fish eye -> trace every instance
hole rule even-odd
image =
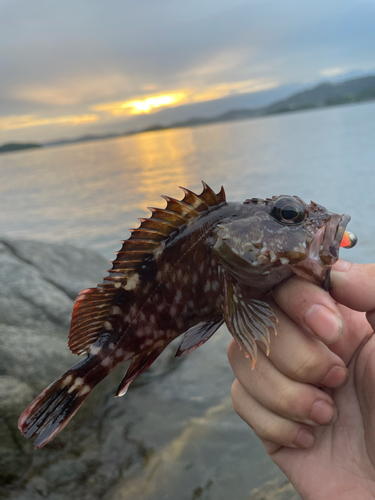
[[[271,215],[278,221],[282,223],[289,224],[296,224],[304,221],[306,213],[305,214],[305,209],[301,202],[295,198],[289,197],[279,197],[274,203],[271,211]]]

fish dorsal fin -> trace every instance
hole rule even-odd
[[[224,322],[223,318],[220,317],[208,322],[201,322],[196,325],[185,332],[183,340],[178,349],[174,357],[179,357],[184,356],[188,354],[205,343],[217,330]]]
[[[123,242],[122,247],[112,265],[109,274],[97,288],[91,288],[83,290],[79,293],[74,305],[69,340],[69,347],[73,353],[80,354],[85,353],[104,331],[105,327],[105,322],[117,298],[123,289],[130,290],[135,288],[137,282],[134,278],[145,259],[151,258],[160,253],[166,240],[174,234],[178,229],[204,213],[225,203],[226,199],[223,187],[217,194],[206,184],[202,180],[203,188],[202,193],[198,195],[187,189],[181,188],[184,192],[184,198],[180,200],[164,196],[167,203],[166,209],[150,208],[152,215],[148,218],[140,218],[141,223],[138,228],[131,230],[131,237]]]
[[[269,329],[273,329],[276,335],[276,328],[274,322],[278,321],[271,307],[265,302],[258,300],[245,298],[239,285],[232,282],[228,279],[225,271],[221,269],[220,273],[223,286],[223,297],[222,310],[224,319],[228,329],[243,351],[244,349],[245,357],[252,357],[252,365],[254,368],[257,357],[257,348],[256,341],[260,341],[265,345],[267,352],[267,356],[269,353],[270,337]]]

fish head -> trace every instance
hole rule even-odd
[[[264,284],[268,290],[294,273],[328,290],[331,266],[338,260],[340,246],[351,247],[356,243],[356,237],[345,230],[350,218],[347,214],[341,215],[329,212],[326,208],[313,202],[307,204],[297,196],[282,195],[265,200],[256,199],[246,200],[235,219],[219,225],[216,231],[216,239],[213,252],[230,274],[243,283],[250,285],[255,282],[259,285]]]

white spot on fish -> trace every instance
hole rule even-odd
[[[124,289],[129,291],[135,289],[139,281],[139,275],[140,274],[136,273],[134,275],[129,278],[125,286],[124,285]]]
[[[109,346],[109,348],[113,350],[115,348],[115,344],[114,343],[110,343]]]
[[[165,245],[165,243],[163,242],[155,249],[154,254],[154,258],[157,259],[162,253],[164,249]]]
[[[115,288],[117,288],[117,289],[121,287],[122,286],[121,282],[118,282],[114,283]]]
[[[73,377],[72,375],[68,375],[63,382],[62,386],[63,384],[63,386],[70,385],[71,381],[72,381]]]
[[[176,303],[180,302],[181,298],[182,298],[182,294],[181,290],[177,290],[175,297],[175,301]]]
[[[170,314],[172,317],[176,316],[177,312],[177,308],[174,306],[173,305],[170,309]]]
[[[283,265],[285,265],[289,264],[289,259],[282,257],[281,256],[280,261]]]
[[[70,393],[77,388],[78,388],[83,385],[83,379],[79,377],[77,377],[74,382],[73,384],[68,391],[68,393]]]
[[[212,288],[215,292],[216,291],[219,289],[220,285],[218,281],[213,281],[212,284]]]
[[[112,360],[111,359],[108,355],[102,362],[101,364],[103,367],[107,367],[112,364]]]
[[[115,315],[121,315],[122,313],[121,309],[117,306],[113,306],[112,309],[112,314]]]
[[[89,350],[89,354],[94,355],[94,356],[98,354],[101,350],[102,349],[97,346],[93,345],[92,345]]]
[[[118,348],[115,352],[116,357],[120,358],[123,354],[124,352],[122,348]]]
[[[86,384],[81,390],[80,393],[80,395],[83,395],[91,391],[91,387],[90,386]]]
[[[110,322],[109,321],[105,321],[104,324],[104,328],[107,330],[113,330],[113,328]]]

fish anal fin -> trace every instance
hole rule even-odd
[[[162,346],[162,347],[149,351],[140,354],[134,357],[131,362],[124,377],[119,386],[116,393],[116,397],[120,397],[125,395],[131,382],[136,378],[144,371],[151,366],[151,365],[163,351],[166,346]]]
[[[184,356],[188,354],[206,342],[217,330],[224,322],[224,318],[220,317],[208,322],[201,322],[191,328],[184,334],[184,338],[177,351],[175,357],[179,357]]]
[[[262,342],[265,346],[267,355],[269,354],[270,344],[270,328],[276,333],[276,328],[274,323],[278,321],[271,307],[265,302],[259,300],[246,298],[242,291],[240,286],[228,279],[224,270],[220,273],[223,286],[223,298],[222,309],[225,322],[232,335],[239,345],[244,351],[246,357],[251,357],[253,369],[254,368],[257,356],[257,346],[256,342]]]

